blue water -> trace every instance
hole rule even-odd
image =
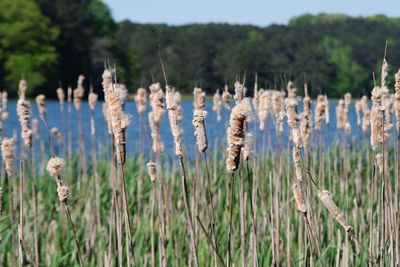
[[[151,149],[151,143],[150,130],[148,124],[147,113],[145,117],[145,130],[146,136],[143,142],[140,142],[139,136],[140,130],[140,122],[134,102],[131,101],[126,103],[125,109],[127,113],[131,114],[131,124],[127,131],[127,152],[131,155],[137,155],[139,150],[140,145],[143,145],[145,153],[150,153]],[[221,143],[226,143],[225,135],[229,119],[229,115],[226,109],[222,108],[222,120],[218,123],[216,119],[216,115],[212,108],[212,102],[207,100],[206,107],[208,113],[206,120],[206,127],[209,144],[209,150],[212,150],[214,145],[221,147]],[[185,99],[182,103],[184,117],[181,123],[183,130],[183,143],[191,158],[194,154],[195,148],[195,140],[193,132],[192,119],[192,102]],[[106,145],[109,141],[107,126],[104,119],[102,111],[102,102],[98,102],[94,113],[96,132],[96,141],[97,147]],[[57,127],[67,140],[66,129],[63,130],[62,115],[60,110],[58,101],[46,101],[47,114],[46,119],[49,127]],[[68,103],[66,103],[64,109],[64,126],[70,130],[73,149],[76,150],[78,143],[78,115],[73,106],[71,106],[71,113],[68,113]],[[9,118],[4,123],[4,135],[10,137],[15,129],[18,137],[17,144],[20,142],[20,126],[16,112],[16,101],[10,101],[8,105]],[[329,145],[337,140],[338,132],[336,128],[335,107],[336,103],[330,102],[330,124],[326,125],[323,122],[323,138],[324,144]],[[168,121],[167,113],[166,111],[160,125],[160,131],[163,144],[164,143],[166,155],[173,155],[173,144]],[[89,106],[87,102],[83,102],[81,109],[83,136],[86,146],[86,151],[89,151],[91,139]],[[354,140],[361,133],[356,124],[356,113],[352,104],[349,114],[349,120],[352,126],[352,136]],[[38,118],[40,127],[40,137],[47,137],[47,133],[43,123],[39,118],[36,104],[31,100],[32,112],[32,118]],[[272,133],[271,138],[272,144],[276,145],[275,134],[275,127],[272,120],[268,119],[265,134]],[[282,140],[287,140],[288,132],[288,127],[285,120],[285,125]],[[62,154],[62,147],[57,144],[57,153]],[[249,128],[252,132],[254,120],[249,124]],[[303,110],[301,102],[298,108],[298,113]],[[260,133],[258,130],[258,137]]]

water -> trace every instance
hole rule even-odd
[[[58,101],[46,101],[46,106],[47,112],[46,119],[50,128],[57,127],[66,141],[66,129],[69,128],[74,152],[78,145],[78,114],[72,104],[71,107],[71,113],[68,113],[68,103],[65,103],[63,118]],[[221,148],[221,142],[227,143],[225,135],[229,119],[229,114],[223,106],[222,111],[222,121],[217,123],[216,114],[212,109],[212,103],[209,99],[206,103],[206,109],[208,113],[206,120],[206,129],[209,142],[209,151],[216,145]],[[130,101],[126,103],[125,109],[127,113],[131,114],[131,124],[127,130],[127,151],[129,155],[138,155],[140,144],[139,136],[140,130],[140,122],[134,102]],[[192,102],[188,100],[182,100],[183,116],[181,124],[183,131],[182,135],[184,147],[189,151],[189,155],[192,159],[195,149],[195,142],[194,131],[192,123],[193,107]],[[98,102],[94,113],[96,133],[95,138],[97,146],[108,144],[110,140],[108,134],[107,126],[104,119],[102,111],[102,102]],[[8,105],[9,118],[3,123],[5,136],[11,137],[14,130],[18,133],[17,145],[20,141],[20,126],[16,112],[16,101],[10,101]],[[323,140],[325,145],[329,145],[333,143],[337,140],[338,132],[336,128],[336,124],[335,109],[336,103],[331,102],[329,107],[330,117],[330,124],[326,125],[323,122]],[[165,112],[163,119],[160,124],[161,139],[165,147],[165,155],[173,155],[173,146],[172,137],[169,126],[167,112]],[[82,102],[81,110],[81,114],[83,134],[87,152],[89,149],[91,140],[90,119],[89,107],[87,102]],[[358,137],[360,133],[357,124],[356,113],[352,104],[349,113],[349,120],[352,127],[352,138],[354,139]],[[41,137],[47,137],[47,132],[44,125],[38,115],[38,110],[36,104],[32,100],[32,118],[39,119],[39,129]],[[151,147],[151,143],[150,130],[148,124],[147,113],[145,119],[145,130],[146,136],[144,142],[145,153],[150,153]],[[272,132],[271,138],[272,144],[276,145],[275,134],[275,127],[272,120],[268,119],[266,126],[266,133]],[[282,140],[287,140],[288,132],[288,127],[285,120],[285,125]],[[299,113],[303,110],[302,103],[299,103],[298,110]],[[57,146],[57,153],[62,155],[62,148]],[[253,132],[253,119],[248,128]],[[64,129],[62,122],[64,118]]]

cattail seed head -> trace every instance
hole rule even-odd
[[[30,119],[31,115],[30,110],[30,103],[27,101],[23,99],[19,99],[17,103],[17,112],[21,126],[21,138],[23,139],[25,146],[30,147],[31,147],[32,136],[32,132],[30,128]]]
[[[51,176],[58,179],[60,178],[61,174],[64,170],[66,164],[64,159],[57,157],[52,157],[48,162],[47,166],[47,170],[50,175]]]
[[[151,181],[152,182],[154,183],[155,182],[157,178],[156,165],[153,161],[150,160],[147,164],[148,173],[150,177]]]
[[[301,189],[300,185],[298,183],[294,183],[296,184],[293,184],[292,189],[296,204],[296,209],[297,207],[298,212],[305,214],[306,212],[306,206]]]
[[[59,100],[60,105],[62,106],[64,105],[65,95],[64,91],[60,86],[59,89],[58,87],[56,91],[57,95],[57,96]]]
[[[69,187],[60,183],[59,183],[57,187],[57,191],[59,198],[60,202],[66,202],[70,196],[70,191]]]
[[[231,95],[228,90],[228,86],[226,83],[224,87],[224,92],[222,94],[222,100],[225,107],[229,112],[231,110],[230,103],[231,98],[232,100],[232,95]]]
[[[183,153],[181,145],[181,134],[182,130],[179,126],[177,116],[177,112],[179,104],[176,101],[176,99],[174,95],[176,93],[175,89],[172,88],[167,85],[166,88],[166,101],[168,112],[168,116],[170,124],[170,126],[174,141],[175,153],[175,155],[179,157],[179,158],[183,158]]]
[[[320,200],[323,204],[328,210],[332,217],[344,228],[346,232],[350,232],[353,228],[349,225],[344,216],[344,215],[339,209],[332,199],[331,193],[326,190],[322,190],[318,195]]]
[[[217,121],[220,122],[221,120],[221,112],[222,102],[222,98],[220,94],[219,90],[218,88],[213,96],[213,110],[216,112],[217,116]]]
[[[2,156],[5,168],[6,171],[8,176],[11,176],[12,174],[13,169],[14,151],[15,147],[14,140],[13,138],[3,138],[1,146]]]
[[[202,110],[204,110],[205,106],[206,99],[206,95],[205,93],[201,88],[195,87],[193,92],[194,98],[194,105],[195,109]]]
[[[250,157],[251,152],[251,148],[252,136],[249,132],[246,132],[244,139],[244,144],[242,148],[243,160],[248,161]]]
[[[142,116],[145,112],[146,111],[147,97],[147,93],[145,89],[143,88],[139,88],[136,93],[134,97],[135,103],[136,103],[136,107],[138,114]]]
[[[98,98],[98,95],[95,93],[91,91],[88,96],[88,101],[90,109],[93,111],[95,110],[95,106],[97,102]]]
[[[36,102],[38,109],[39,113],[44,117],[46,114],[45,99],[45,95],[41,94],[37,96],[35,100],[36,100]]]
[[[196,142],[197,146],[200,152],[204,152],[207,148],[208,146],[206,132],[205,127],[205,123],[204,123],[207,112],[202,110],[197,110],[197,109],[194,111],[192,123],[195,129],[194,136],[195,134]]]
[[[238,103],[241,101],[242,101],[246,94],[247,88],[242,84],[238,81],[236,81],[234,85],[235,89],[235,93],[234,98],[237,104]]]
[[[315,129],[319,131],[322,129],[322,122],[324,119],[327,124],[329,122],[326,120],[329,113],[329,106],[328,106],[324,96],[322,95],[318,95],[316,102],[315,109]]]
[[[62,144],[63,142],[63,140],[61,132],[55,127],[54,127],[50,129],[51,132],[54,136],[59,144]]]
[[[228,130],[227,136],[228,142],[228,157],[226,163],[227,170],[232,172],[237,170],[240,162],[240,158],[241,150],[244,144],[245,130],[245,125],[247,118],[250,113],[250,100],[247,98],[245,98],[233,108],[230,118],[230,124]]]

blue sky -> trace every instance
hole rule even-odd
[[[316,14],[321,12],[332,13],[341,13],[353,16],[366,16],[378,14],[384,14],[388,16],[400,16],[400,0],[390,0],[277,0],[273,1],[267,0],[248,0],[244,1],[230,0],[133,0],[103,0],[111,9],[114,18],[118,21],[128,19],[134,22],[145,23],[166,23],[172,25],[179,25],[191,23],[206,23],[211,22],[241,24],[252,24],[260,26],[265,26],[275,23],[287,23],[290,18],[307,13]]]

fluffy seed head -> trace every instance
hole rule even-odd
[[[52,157],[48,162],[47,167],[48,168],[46,168],[49,174],[53,177],[59,179],[65,167],[65,163],[64,159],[57,157]]]
[[[200,152],[204,152],[207,148],[208,146],[206,132],[205,127],[205,123],[204,123],[207,112],[203,110],[201,110],[195,109],[193,116],[192,124],[193,124],[195,130],[194,134],[196,139],[196,143],[198,148]]]
[[[3,138],[1,146],[2,156],[5,168],[6,171],[8,176],[11,176],[13,169],[14,151],[15,147],[14,140],[13,138]]]
[[[32,136],[32,132],[30,128],[30,119],[31,115],[30,110],[30,103],[27,101],[23,99],[19,99],[17,103],[17,112],[21,126],[21,138],[23,139],[25,146],[30,147],[31,147]]]
[[[88,101],[90,109],[93,111],[95,110],[95,106],[97,102],[98,98],[98,95],[96,93],[92,92],[90,92],[88,96]]]
[[[45,116],[46,114],[45,99],[45,95],[41,94],[37,96],[35,100],[36,100],[36,102],[39,112],[42,116]]]
[[[150,160],[147,164],[148,173],[150,177],[151,181],[152,182],[154,183],[155,182],[157,178],[156,165],[153,161]]]
[[[345,218],[343,213],[342,213],[334,202],[333,200],[330,192],[326,190],[322,190],[318,195],[320,200],[323,204],[328,210],[331,216],[344,228],[346,232],[352,231],[353,228],[349,225]]]
[[[144,114],[146,110],[147,98],[147,93],[145,89],[143,88],[139,88],[136,93],[134,97],[134,99],[136,104],[136,108],[139,115],[143,115]]]
[[[217,121],[220,122],[221,120],[221,112],[222,102],[222,98],[220,94],[219,90],[218,88],[213,96],[213,110],[216,112],[217,116]]]
[[[59,100],[60,105],[63,106],[65,98],[65,94],[63,89],[60,86],[58,89],[57,87],[56,93],[57,91],[57,96]]]
[[[306,207],[304,199],[302,193],[300,185],[298,183],[294,183],[296,184],[293,184],[292,189],[296,204],[296,209],[297,207],[298,212],[305,214],[306,212]]]

